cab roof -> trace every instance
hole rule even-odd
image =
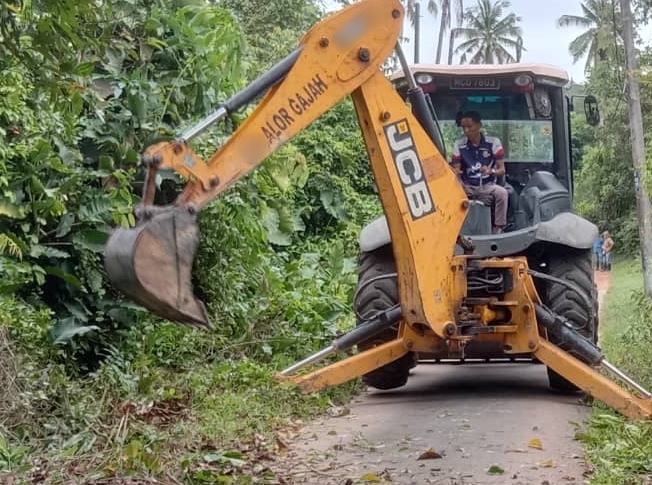
[[[427,73],[435,75],[486,75],[521,74],[528,73],[536,77],[545,77],[565,85],[570,80],[567,72],[563,69],[553,65],[536,63],[512,63],[508,64],[472,64],[454,65],[432,64],[416,64],[410,67],[411,73]],[[403,76],[403,71],[398,71],[390,75],[391,80],[401,79]]]

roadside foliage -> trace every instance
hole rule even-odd
[[[172,137],[209,112],[291,50],[302,34],[321,14],[319,6],[305,0],[230,2],[117,0],[96,2],[68,1],[0,2],[0,272],[0,388],[0,480],[7,476],[36,483],[66,483],[123,475],[164,476],[170,462],[175,476],[190,483],[209,483],[257,465],[255,454],[274,447],[268,436],[255,438],[257,429],[271,431],[293,417],[314,413],[346,389],[319,396],[304,396],[272,378],[277,369],[321,347],[353,322],[350,306],[356,275],[357,235],[363,223],[380,213],[351,102],[343,102],[203,211],[199,219],[203,234],[194,272],[198,291],[207,300],[217,331],[204,332],[164,322],[116,294],[105,278],[102,249],[112,227],[134,225],[133,207],[139,200],[143,177],[138,155],[149,143]],[[207,157],[229,136],[246,114],[246,109],[205,133],[193,146]],[[170,174],[159,174],[159,203],[171,202],[183,184]]]
[[[199,214],[202,236],[193,277],[198,292],[207,302],[216,330],[211,333],[166,323],[115,293],[104,276],[102,249],[112,227],[134,225],[133,207],[139,200],[143,177],[138,155],[148,144],[175,136],[290,52],[306,29],[322,15],[323,2],[307,0],[171,0],[1,0],[0,11],[0,391],[0,478],[16,483],[104,483],[112,477],[146,477],[186,484],[223,483],[254,475],[261,483],[272,475],[265,456],[284,453],[284,436],[298,426],[298,420],[348,396],[355,384],[308,397],[273,377],[280,368],[321,348],[353,323],[352,298],[357,276],[357,237],[363,225],[382,213],[351,101],[344,100]],[[621,254],[635,254],[638,238],[629,148],[626,105],[622,97],[622,58],[615,52],[593,67],[584,90],[599,97],[605,124],[595,129],[583,125],[581,112],[573,114],[578,211],[614,233]],[[244,110],[206,132],[192,146],[207,158],[235,129],[248,112]],[[159,174],[157,202],[171,202],[183,185],[172,174]],[[651,113],[650,74],[641,72],[644,113]],[[652,53],[641,52],[641,65],[649,65]],[[650,173],[638,182],[650,184]]]

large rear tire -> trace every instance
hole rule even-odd
[[[567,281],[579,287],[591,301],[592,308],[588,308],[585,300],[574,291],[559,283],[547,282],[543,296],[544,303],[554,312],[566,318],[581,335],[597,344],[598,326],[597,290],[594,279],[591,250],[580,250],[568,248],[563,252],[559,252],[552,254],[547,258],[548,274]],[[579,388],[549,367],[547,369],[550,388],[566,393],[577,392]],[[572,355],[573,349],[566,344],[557,341],[551,336],[550,341]]]
[[[359,266],[358,289],[356,303],[356,310],[362,321],[370,319],[379,312],[384,311],[396,305],[399,301],[394,258],[391,246],[387,245],[370,252],[362,252],[359,257]],[[414,352],[409,352],[398,359],[363,376],[363,381],[369,386],[383,390],[398,388],[406,384],[410,369],[414,366],[415,356]],[[389,341],[394,340],[397,336],[397,327],[392,327],[368,340],[358,344],[358,350],[365,350]],[[379,277],[376,281],[365,286],[365,282]]]

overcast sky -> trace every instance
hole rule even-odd
[[[582,15],[580,0],[547,0],[543,2],[528,0],[511,0],[511,8],[506,12],[512,12],[521,17],[521,26],[523,30],[525,52],[523,53],[522,62],[534,62],[554,64],[566,69],[574,81],[581,82],[584,78],[584,59],[573,65],[572,58],[568,52],[568,46],[571,41],[584,31],[580,28],[570,27],[561,28],[557,26],[557,19],[563,15]],[[433,37],[437,32],[438,21],[422,6],[421,42],[420,57],[421,62],[434,61],[435,47]],[[476,2],[467,0],[464,5],[472,6]],[[412,52],[412,38],[409,47],[405,47],[407,52]],[[427,1],[422,1],[420,5],[425,5]],[[447,46],[445,52],[447,54]]]
[[[557,19],[563,15],[582,15],[581,4],[580,0],[546,0],[542,2],[530,0],[511,0],[511,8],[506,12],[513,12],[522,18],[521,23],[524,36],[524,46],[527,50],[523,53],[522,62],[550,63],[566,69],[573,80],[581,83],[584,79],[585,58],[574,64],[568,50],[568,46],[571,41],[584,31],[580,28],[572,27],[561,28],[557,26]],[[420,62],[434,62],[436,49],[435,44],[438,32],[439,20],[434,18],[426,9],[427,0],[421,0],[422,10]],[[413,61],[413,38],[403,46],[409,59]],[[650,31],[641,32],[644,42],[649,44],[652,39]],[[408,23],[404,34],[407,38],[414,36]],[[464,0],[464,7],[475,5],[475,0]],[[446,61],[448,48],[445,44],[442,57]]]

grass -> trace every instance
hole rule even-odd
[[[326,410],[332,404],[345,403],[357,389],[357,382],[308,396],[275,378],[275,366],[251,360],[221,360],[213,354],[209,363],[188,330],[183,333],[193,345],[183,345],[176,331],[169,335],[165,326],[152,330],[167,346],[156,345],[156,349],[194,359],[182,368],[153,355],[150,347],[137,348],[127,356],[115,354],[96,372],[84,378],[72,378],[55,365],[43,368],[29,362],[30,353],[18,356],[0,321],[0,380],[5,392],[0,394],[0,484],[89,485],[152,485],[253,484],[282,483],[282,464],[286,438],[300,428],[300,422]],[[625,260],[614,265],[611,288],[606,297],[601,322],[601,342],[608,359],[646,387],[652,388],[649,354],[652,347],[652,302],[641,297],[642,278],[637,263]],[[584,430],[579,434],[594,470],[590,477],[591,485],[625,485],[652,484],[652,424],[626,420],[598,402]],[[27,321],[39,321],[47,317],[27,314],[22,307],[15,309]],[[17,417],[16,409],[24,410]]]
[[[639,264],[631,260],[615,263],[612,274],[610,289],[605,298],[601,318],[601,346],[608,360],[648,389],[652,387],[652,373],[650,369],[650,349],[652,345],[652,303],[641,296],[642,276]],[[597,403],[585,430],[577,436],[584,442],[588,457],[593,469],[590,479],[591,485],[635,485],[652,484],[652,425],[648,422],[636,422],[628,420],[601,404]]]
[[[646,355],[641,353],[638,343],[645,345],[647,341],[631,342],[629,338],[633,331],[642,324],[636,304],[635,295],[642,290],[642,276],[639,263],[631,260],[627,260],[615,264],[612,276],[610,288],[605,298],[601,318],[601,345],[605,351],[607,359],[619,365],[624,365],[636,378],[644,381],[648,385],[652,384],[652,373],[649,373],[646,363]],[[632,344],[637,352],[632,353]]]
[[[286,439],[298,430],[302,420],[323,412],[330,406],[347,401],[357,389],[357,382],[313,394],[304,394],[295,386],[277,379],[274,366],[250,360],[199,362],[187,371],[154,365],[146,359],[124,359],[118,354],[105,362],[98,371],[82,379],[75,379],[43,369],[38,370],[47,386],[47,407],[14,423],[0,421],[0,483],[64,485],[146,485],[255,484],[278,483],[284,472],[281,465]],[[27,387],[22,394],[16,391],[16,398],[29,403],[33,396],[29,377],[25,381]]]

